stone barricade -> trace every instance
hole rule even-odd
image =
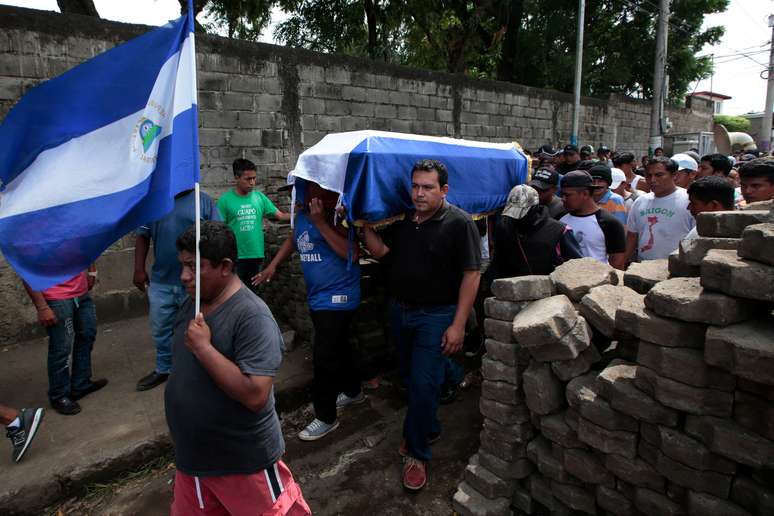
[[[499,280],[494,297],[486,300],[486,351],[481,405],[484,421],[479,452],[472,457],[454,499],[455,510],[462,515],[549,514],[769,515],[774,513],[774,284],[774,224],[761,211],[743,216],[730,211],[701,222],[699,241],[684,241],[672,259],[633,267],[620,283],[610,267],[578,259],[563,264],[550,276],[532,276]]]

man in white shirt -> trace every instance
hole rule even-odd
[[[562,188],[561,195],[565,208],[569,212],[559,220],[572,229],[584,257],[592,257],[603,263],[607,263],[618,269],[623,270],[625,265],[624,254],[626,247],[626,239],[624,225],[608,212],[597,205],[594,200],[593,195],[594,186],[592,178],[587,171],[576,170],[566,174],[562,180]]]
[[[678,247],[679,243],[695,225],[694,218],[687,209],[689,201],[686,191],[675,184],[675,175],[679,165],[670,158],[659,156],[651,159],[646,168],[646,179],[651,191],[640,196],[633,205],[627,220],[627,235],[626,256],[627,262],[637,256],[642,260],[664,259]]]

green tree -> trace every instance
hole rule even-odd
[[[577,0],[332,0],[325,2],[310,0],[294,0],[283,4],[292,16],[278,27],[274,37],[288,45],[323,51],[361,55],[407,65],[516,82],[525,85],[571,91],[574,77]],[[602,96],[612,93],[651,97],[657,13],[656,0],[587,0],[582,91],[585,95]],[[670,79],[669,100],[681,99],[691,81],[708,76],[711,71],[710,59],[695,56],[706,43],[717,42],[724,32],[721,27],[701,29],[704,15],[727,9],[728,0],[673,0],[669,29],[669,48],[667,66]]]
[[[749,132],[751,128],[751,123],[749,119],[740,116],[724,115],[714,115],[714,123],[722,125],[730,132]]]

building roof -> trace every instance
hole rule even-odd
[[[733,97],[722,94],[709,91],[701,91],[699,92],[695,92],[689,95],[692,96],[706,98],[721,100],[727,100]]]

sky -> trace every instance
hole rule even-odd
[[[707,16],[704,22],[705,27],[720,25],[726,27],[725,35],[717,45],[704,47],[699,55],[715,54],[716,65],[713,77],[690,85],[693,91],[712,91],[733,97],[723,103],[722,113],[734,115],[763,111],[766,93],[766,81],[760,76],[767,66],[772,32],[767,25],[768,14],[774,14],[774,0],[731,0],[728,10],[724,13]],[[177,0],[134,0],[130,1],[95,0],[95,5],[101,17],[123,22],[153,25],[160,25],[179,16],[179,4]],[[58,11],[56,0],[0,0],[0,4],[6,4],[45,10]],[[266,30],[261,40],[272,44],[273,25]],[[285,16],[281,11],[274,11],[273,24]],[[205,23],[206,19],[200,14],[199,21]],[[741,56],[740,52],[746,53],[749,57]]]

